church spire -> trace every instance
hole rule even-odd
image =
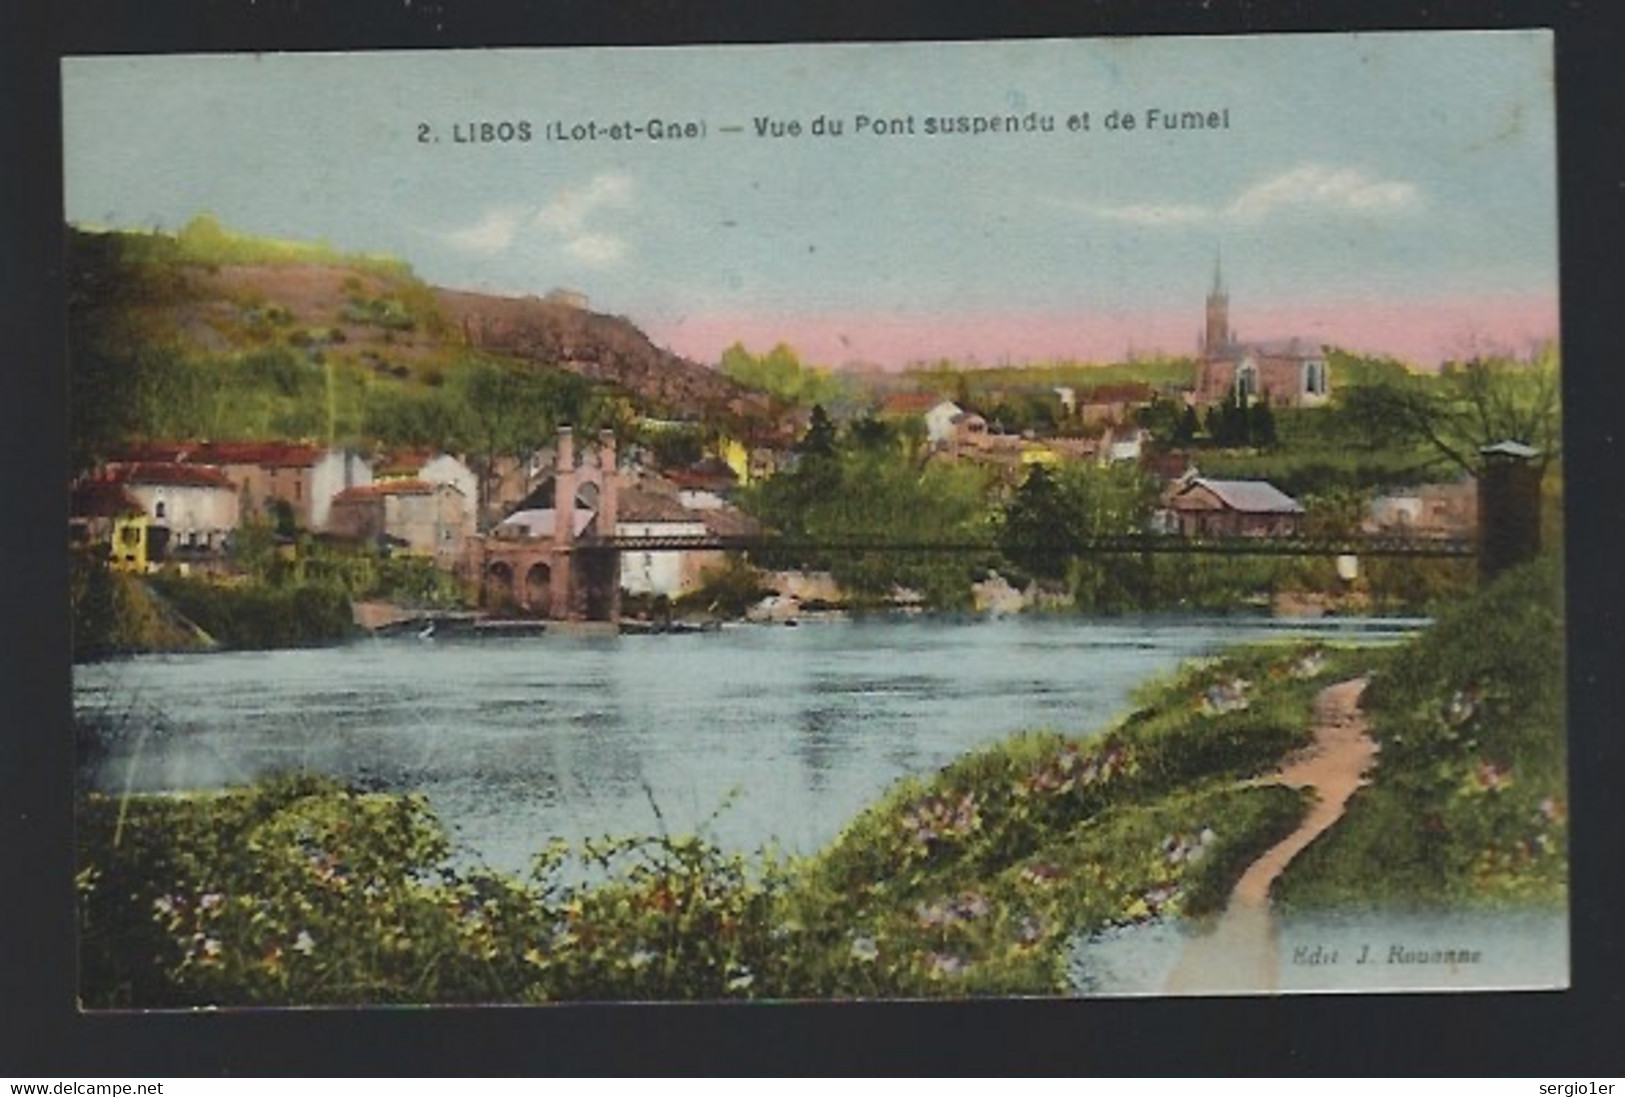
[[[1202,353],[1211,356],[1221,354],[1234,340],[1229,324],[1228,305],[1228,295],[1224,288],[1220,253],[1217,248],[1215,252],[1212,288],[1206,300],[1205,329],[1201,344]]]

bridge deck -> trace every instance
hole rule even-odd
[[[1464,558],[1476,555],[1474,541],[1457,538],[1292,538],[1240,537],[1200,539],[1171,535],[1120,535],[1085,538],[1069,550],[1068,555],[1179,554],[1221,555],[1410,557],[1431,558]],[[998,545],[990,540],[940,541],[928,542],[874,538],[811,540],[772,537],[660,536],[627,536],[580,541],[577,547],[629,552],[717,551],[798,553],[803,552],[943,553],[997,553]]]

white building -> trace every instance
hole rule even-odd
[[[928,441],[933,445],[945,445],[954,438],[956,424],[964,414],[964,409],[951,401],[943,400],[924,413]]]
[[[123,485],[147,515],[152,533],[155,560],[178,549],[208,552],[222,550],[239,523],[240,511],[239,493],[233,484],[218,468],[178,463],[155,463],[139,462],[120,467],[108,478]]]
[[[346,489],[369,484],[374,480],[370,463],[359,454],[348,450],[328,449],[323,452],[310,467],[309,527],[318,530],[324,530],[328,527],[333,499]]]
[[[417,478],[429,483],[448,485],[456,488],[463,497],[468,520],[471,526],[475,519],[478,497],[478,476],[463,460],[448,454],[441,453],[424,463],[418,471]]]
[[[615,529],[616,537],[638,537],[703,541],[709,532],[704,516],[685,507],[676,497],[631,488],[621,494]],[[697,584],[702,559],[711,554],[682,550],[666,550],[626,551],[621,554],[621,589],[630,594],[677,597]]]

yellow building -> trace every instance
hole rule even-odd
[[[151,559],[150,520],[140,502],[121,484],[105,478],[93,478],[81,481],[73,487],[70,499],[70,537],[76,544],[105,546],[110,566],[117,570],[138,573],[147,572]]]
[[[718,438],[715,444],[715,456],[726,464],[735,475],[739,484],[744,485],[752,482],[752,473],[749,448],[741,441],[724,436]]]
[[[145,574],[149,567],[150,521],[144,513],[115,518],[112,525],[110,549],[110,564],[116,570]]]

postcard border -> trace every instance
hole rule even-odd
[[[1555,32],[1559,65],[1562,297],[1569,457],[1570,685],[1574,801],[1572,990],[1507,994],[1313,996],[1278,999],[715,1006],[627,1005],[541,1009],[319,1010],[201,1015],[78,1015],[72,1003],[71,762],[66,679],[65,562],[54,540],[27,547],[17,576],[26,646],[6,662],[6,696],[14,713],[4,756],[5,882],[14,901],[0,906],[8,1044],[1,1071],[70,1074],[676,1074],[680,1073],[1009,1074],[1621,1074],[1621,872],[1612,835],[1621,834],[1620,676],[1609,658],[1619,625],[1620,577],[1602,550],[1622,529],[1619,436],[1621,393],[1612,325],[1620,304],[1619,117],[1605,106],[1620,102],[1620,14],[1612,5],[1532,3],[1488,13],[1477,3],[1352,2],[1319,4],[1174,2],[1148,14],[1131,0],[1109,0],[1068,16],[1030,11],[998,14],[964,2],[927,8],[843,5],[813,13],[789,5],[548,4],[529,3],[349,5],[340,17],[290,3],[76,0],[11,16],[5,143],[30,170],[7,184],[7,238],[21,243],[6,277],[6,328],[17,357],[4,375],[5,447],[27,529],[61,527],[66,417],[23,412],[63,406],[59,92],[55,64],[64,54],[265,50],[994,38],[1042,36],[1547,27]]]

